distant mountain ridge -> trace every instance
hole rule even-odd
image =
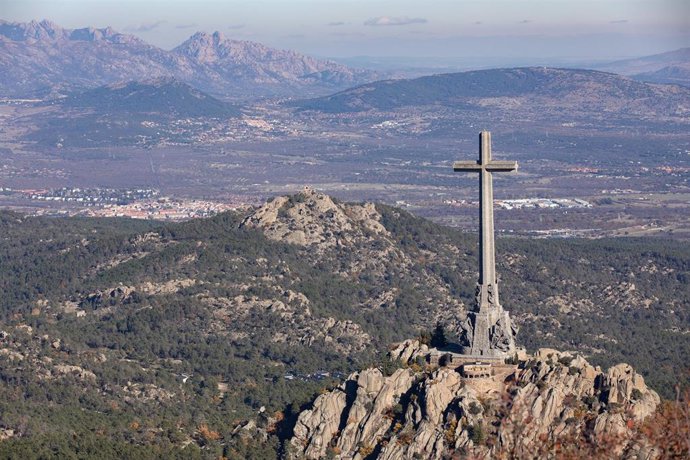
[[[320,60],[289,50],[278,50],[256,42],[235,40],[229,39],[219,32],[209,33],[197,32],[186,41],[177,47],[171,52],[189,59],[197,66],[203,67],[203,71],[210,79],[219,76],[228,81],[247,79],[260,84],[272,84],[283,83],[297,86],[323,83],[335,86],[342,86],[369,79],[374,75],[370,71],[355,70],[331,61]],[[339,75],[336,79],[328,78],[328,75]]]
[[[617,75],[598,71],[534,67],[527,68],[494,69],[435,75],[406,80],[387,80],[362,85],[332,95],[295,103],[299,108],[333,113],[358,112],[369,110],[391,110],[416,106],[441,106],[455,109],[493,107],[504,109],[514,108],[523,111],[548,107],[571,108],[575,110],[624,112],[628,114],[647,111],[651,114],[661,111],[676,113],[690,100],[690,89],[652,85]]]
[[[645,81],[654,83],[675,84],[690,86],[690,47],[667,52],[638,58],[617,61],[600,66],[597,69],[617,73],[631,77],[641,81]]]
[[[369,71],[352,69],[334,62],[316,59],[295,52],[274,49],[255,42],[232,40],[217,32],[210,34],[199,31],[171,52],[153,46],[134,36],[120,33],[110,28],[98,29],[94,28],[64,29],[52,22],[44,20],[25,23],[0,22],[0,66],[6,70],[0,78],[0,92],[6,96],[22,96],[49,92],[53,88],[90,88],[120,81],[141,80],[162,77],[172,77],[206,91],[231,98],[267,96],[303,96],[324,94],[375,79],[375,74]]]
[[[61,39],[75,41],[109,41],[113,43],[120,43],[135,42],[144,43],[143,41],[133,36],[119,33],[110,27],[99,29],[91,27],[76,29],[63,29],[52,21],[44,20],[39,22],[33,21],[26,23],[15,23],[4,21],[0,21],[0,39],[9,39],[13,41],[26,41],[59,40]]]

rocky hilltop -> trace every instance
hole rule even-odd
[[[375,79],[374,72],[352,69],[334,62],[315,59],[295,52],[269,48],[259,43],[228,39],[218,32],[211,34],[200,31],[170,52],[151,45],[134,36],[117,32],[110,27],[102,29],[93,28],[67,29],[47,20],[16,23],[0,20],[0,66],[6,70],[0,77],[0,92],[5,96],[24,96],[39,95],[71,88],[91,88],[120,81],[141,80],[163,77],[176,78],[197,88],[230,98],[245,98],[249,96],[282,95],[308,95],[323,94]]]
[[[628,364],[619,364],[605,371],[591,365],[579,354],[542,348],[531,358],[518,365],[493,365],[491,377],[465,378],[459,368],[427,365],[429,349],[417,341],[407,341],[390,352],[390,357],[401,367],[387,376],[378,368],[371,368],[352,374],[337,388],[316,398],[311,408],[299,415],[290,444],[294,458],[391,459],[438,459],[471,454],[476,458],[542,458],[548,454],[578,454],[579,458],[594,445],[608,449],[609,454],[653,456],[653,452],[633,440],[632,428],[654,413],[661,399]]]
[[[309,187],[305,187],[301,193],[296,195],[277,197],[260,208],[245,219],[242,226],[261,229],[269,239],[304,246],[313,246],[323,249],[339,246],[351,246],[368,238],[381,238],[391,246],[390,234],[381,223],[381,216],[372,203],[358,204],[337,204],[332,198]]]
[[[422,312],[438,303],[446,306],[446,311],[437,316],[455,327],[454,316],[464,320],[464,305],[461,300],[453,298],[448,286],[439,278],[428,272],[415,273],[413,255],[401,247],[395,237],[384,225],[385,218],[374,203],[342,203],[309,187],[305,187],[300,193],[289,196],[277,197],[250,213],[240,224],[240,228],[250,228],[260,230],[268,239],[297,246],[310,259],[317,258],[320,266],[327,267],[337,283],[365,279],[375,281],[382,288],[374,290],[369,296],[359,299],[358,308],[374,315],[378,310],[387,316],[399,307],[402,285],[407,284],[406,288],[429,288],[434,293],[416,306]],[[391,279],[408,280],[399,285]]]

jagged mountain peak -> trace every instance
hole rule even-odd
[[[64,36],[65,30],[51,21],[44,19],[39,22],[35,20],[25,23],[4,21],[0,19],[0,35],[15,41],[38,40],[54,40]]]
[[[143,43],[141,40],[134,36],[121,33],[109,26],[104,28],[88,27],[73,29],[67,29],[63,28],[51,21],[45,19],[40,21],[33,20],[27,23],[11,22],[0,20],[0,35],[10,40],[18,42],[31,42],[35,41],[54,42],[63,40],[96,42],[101,41],[107,41],[115,43]]]
[[[211,33],[201,31],[194,34],[187,40],[173,50],[173,52],[189,57],[200,63],[205,63],[214,62],[221,59],[227,55],[226,51],[228,39],[219,31]]]
[[[289,50],[274,49],[257,42],[233,39],[225,36],[222,32],[216,31],[212,33],[204,32],[198,32],[173,50],[173,52],[189,57],[201,63],[212,63],[224,60],[234,63],[247,62],[254,60],[283,60],[286,65],[290,64],[289,59],[297,59],[305,62],[317,69],[320,61]],[[329,61],[322,61],[334,64]]]
[[[375,74],[369,71],[352,69],[332,61],[313,58],[295,51],[273,48],[257,42],[232,39],[219,32],[210,33],[204,32],[197,32],[171,52],[191,60],[197,64],[210,67],[229,78],[246,78],[258,83],[278,83],[294,85],[309,84],[323,84],[337,86],[350,86],[357,81],[374,79]]]
[[[121,42],[128,41],[133,41],[142,42],[135,37],[119,33],[110,27],[102,28],[102,29],[91,27],[87,27],[88,28],[73,29],[69,35],[69,40],[84,41],[96,41],[105,40]]]

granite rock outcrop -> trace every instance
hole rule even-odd
[[[310,187],[305,187],[301,193],[295,195],[278,197],[259,208],[245,219],[241,226],[260,228],[268,238],[288,243],[325,249],[337,246],[346,246],[370,236],[389,236],[389,233],[381,223],[380,216],[373,203],[357,204],[339,204],[327,195],[318,192]]]
[[[316,398],[312,407],[299,415],[289,445],[294,458],[323,458],[360,459],[369,458],[392,459],[440,459],[456,453],[471,454],[480,458],[491,458],[509,453],[517,458],[537,458],[557,450],[560,442],[581,440],[611,446],[612,451],[623,456],[637,454],[652,455],[631,440],[631,428],[652,414],[660,401],[659,396],[644,384],[644,379],[626,364],[619,364],[605,371],[590,364],[578,354],[541,348],[534,356],[518,365],[499,365],[488,379],[466,379],[457,368],[423,366],[429,348],[409,339],[390,351],[390,357],[402,366],[389,375],[384,375],[381,369],[372,368],[351,374],[339,387]]]

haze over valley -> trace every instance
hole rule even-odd
[[[54,189],[102,187],[120,189],[154,188],[163,196],[185,199],[229,200],[235,205],[259,203],[271,196],[297,191],[307,184],[348,200],[375,200],[400,206],[450,225],[474,229],[473,180],[453,174],[448,169],[452,160],[473,154],[477,129],[492,128],[498,156],[508,152],[520,160],[520,172],[507,178],[500,200],[581,199],[589,204],[561,206],[557,201],[532,202],[518,208],[508,203],[499,224],[502,231],[581,236],[666,234],[684,237],[687,227],[690,89],[682,85],[663,85],[594,70],[537,67],[481,70],[367,83],[337,92],[341,88],[375,79],[379,75],[248,42],[231,41],[220,34],[197,33],[170,53],[110,29],[66,29],[45,21],[26,24],[3,23],[1,56],[9,70],[3,80],[1,147],[3,151],[3,203],[16,209],[54,208],[61,200],[36,200],[29,197]],[[646,70],[682,67],[688,60],[687,50],[640,60],[645,66],[613,62],[609,68]],[[75,52],[94,57],[75,60]]]

